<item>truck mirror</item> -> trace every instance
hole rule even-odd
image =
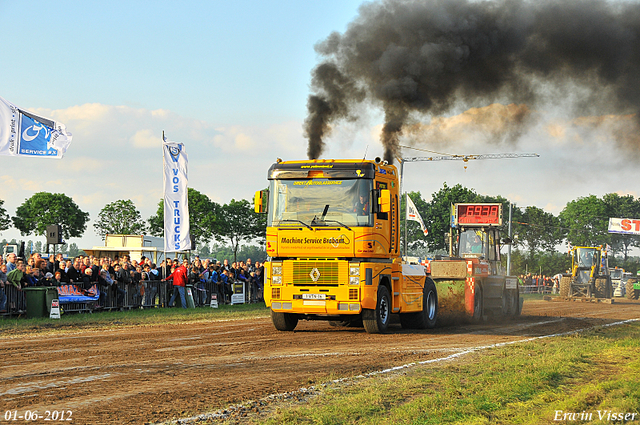
[[[255,193],[254,200],[254,211],[257,213],[267,213],[267,209],[266,202],[265,202],[268,198],[268,192],[264,190],[260,191],[256,191]]]
[[[382,189],[380,192],[379,202],[380,208],[380,212],[385,213],[386,213],[390,212],[391,208],[391,195],[390,190],[386,189]]]

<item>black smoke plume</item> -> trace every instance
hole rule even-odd
[[[562,88],[579,87],[583,96],[580,103],[585,108],[603,108],[608,113],[633,113],[638,121],[640,105],[640,3],[598,0],[507,0],[485,1],[449,0],[386,0],[362,4],[358,15],[343,34],[335,32],[315,47],[324,60],[313,70],[305,129],[309,158],[317,158],[322,154],[325,138],[334,122],[352,118],[351,113],[354,106],[365,101],[383,108],[385,116],[382,138],[386,160],[392,163],[397,154],[399,137],[412,114],[443,114],[458,106],[483,106],[490,102],[505,100],[509,103],[533,103],[544,94],[563,93]]]

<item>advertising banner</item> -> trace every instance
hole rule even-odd
[[[418,211],[410,197],[406,195],[407,200],[406,215],[406,219],[409,220],[415,221],[419,223],[423,232],[425,236],[428,235],[428,230],[425,225]]]
[[[163,143],[164,177],[164,229],[165,251],[170,252],[177,252],[186,251],[191,249],[187,184],[188,158],[183,144],[169,141],[165,139]]]
[[[640,219],[614,218],[610,218],[609,223],[608,232],[613,233],[635,235],[640,235]]]
[[[59,122],[46,118],[37,115],[19,108],[13,104],[0,97],[0,155],[15,156],[47,157],[61,159],[72,140],[72,134],[66,131],[66,126]]]

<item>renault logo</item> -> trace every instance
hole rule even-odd
[[[309,275],[311,278],[313,282],[317,282],[320,277],[320,273],[318,269],[319,268],[313,268]]]

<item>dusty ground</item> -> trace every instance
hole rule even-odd
[[[210,412],[244,401],[260,399],[268,395],[290,391],[336,378],[352,376],[418,361],[441,357],[472,347],[579,329],[622,320],[640,318],[640,303],[617,299],[615,304],[535,301],[525,301],[522,317],[516,320],[443,327],[430,331],[406,331],[393,324],[389,334],[369,335],[359,328],[336,329],[323,322],[301,322],[293,334],[275,331],[269,319],[139,327],[100,331],[73,331],[53,336],[36,336],[0,337],[0,397],[3,415],[8,411],[17,411],[18,416],[35,411],[42,415],[47,411],[71,411],[73,422],[82,424],[153,423]],[[8,422],[0,415],[0,424]],[[28,422],[22,418],[15,423]]]

